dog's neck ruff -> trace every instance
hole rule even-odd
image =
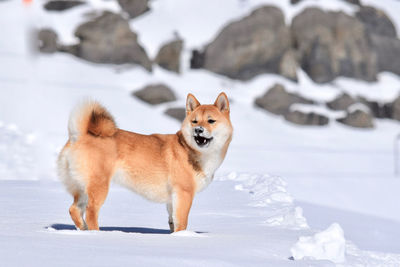
[[[206,152],[200,152],[194,149],[189,145],[181,131],[177,133],[180,144],[188,151],[189,158],[189,162],[193,167],[194,170],[198,171],[200,176],[204,176],[212,179],[217,168],[221,165],[222,161],[221,151],[216,151],[214,150]]]

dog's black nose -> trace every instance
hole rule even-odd
[[[204,128],[202,127],[196,127],[195,129],[195,133],[198,134],[203,133],[204,132]]]

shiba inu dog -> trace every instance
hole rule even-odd
[[[205,188],[213,179],[214,173],[221,164],[226,154],[232,138],[233,129],[231,124],[229,102],[225,93],[220,93],[213,105],[201,105],[197,99],[191,94],[187,95],[186,108],[186,116],[179,131],[175,134],[160,134],[144,135],[123,130],[117,128],[115,121],[108,111],[97,102],[87,102],[76,107],[71,113],[68,125],[69,139],[58,156],[58,167],[59,177],[73,197],[74,201],[69,210],[71,217],[77,228],[84,230],[99,230],[98,219],[98,213],[108,194],[110,182],[114,180],[146,198],[156,202],[166,203],[169,216],[168,222],[172,232],[187,229],[188,217],[194,195]]]

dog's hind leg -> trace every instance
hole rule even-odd
[[[86,223],[83,219],[83,214],[86,208],[87,202],[87,196],[84,192],[84,185],[81,181],[80,177],[71,163],[72,159],[69,148],[68,150],[69,143],[68,142],[62,151],[59,156],[57,164],[59,177],[65,186],[68,192],[73,196],[74,200],[72,205],[70,206],[69,211],[71,217],[74,223],[77,228],[83,230],[87,229]]]
[[[77,228],[81,230],[87,230],[88,228],[85,221],[83,220],[83,216],[87,203],[87,196],[85,193],[81,192],[82,193],[78,193],[74,194],[74,201],[69,210],[70,215]]]
[[[106,198],[109,190],[110,179],[104,177],[103,179],[99,179],[97,183],[89,184],[87,188],[88,202],[86,209],[86,222],[89,230],[99,230],[98,219],[98,213]]]
[[[167,204],[167,209],[169,217],[168,218],[168,222],[170,229],[171,232],[174,232],[174,227],[173,214],[173,210],[172,203],[170,202],[168,203]]]

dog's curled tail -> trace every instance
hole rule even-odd
[[[74,142],[78,140],[79,137],[84,135],[89,134],[93,136],[104,137],[110,137],[114,135],[117,131],[117,127],[115,122],[112,116],[102,105],[95,101],[88,100],[81,103],[76,106],[73,110],[70,115],[68,126],[69,138],[70,142]]]

